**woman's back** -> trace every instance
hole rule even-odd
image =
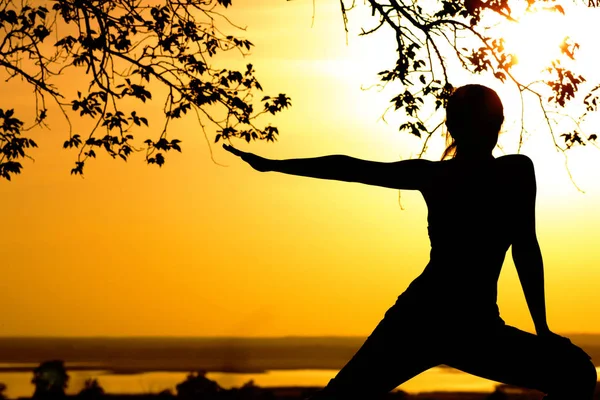
[[[515,155],[479,160],[464,160],[456,158],[450,160],[430,163],[426,181],[421,190],[428,207],[428,230],[431,243],[430,263],[409,288],[409,293],[432,300],[433,304],[442,304],[458,312],[494,314],[498,315],[496,303],[498,278],[506,253],[512,242],[512,235],[519,225],[520,209],[524,207],[518,192],[520,177],[524,174],[523,163],[529,161],[525,156]]]

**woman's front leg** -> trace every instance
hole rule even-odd
[[[462,335],[457,334],[454,340],[455,344],[445,357],[444,364],[474,375],[506,384],[538,390],[547,394],[549,398],[569,400],[592,400],[595,389],[597,378],[595,367],[585,352],[575,345],[554,342],[507,325],[503,325],[496,328],[484,331],[479,334],[469,332]]]

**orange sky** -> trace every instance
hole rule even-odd
[[[62,149],[66,125],[57,115],[51,120],[52,130],[39,130],[31,133],[41,148],[32,152],[36,162],[24,161],[25,171],[11,182],[0,182],[3,233],[0,254],[4,267],[0,287],[0,335],[115,336],[144,335],[199,336],[367,335],[427,261],[429,247],[426,228],[426,209],[419,193],[402,192],[400,209],[396,190],[253,171],[218,146],[211,144],[219,167],[211,161],[207,143],[193,118],[176,123],[171,132],[182,141],[183,154],[171,155],[162,169],[145,165],[141,153],[126,163],[103,156],[87,165],[85,179],[68,175],[76,154]],[[306,157],[337,153],[386,162],[408,158],[419,152],[419,141],[396,131],[401,115],[388,115],[389,125],[379,120],[393,92],[362,91],[360,87],[376,83],[376,72],[394,63],[393,42],[386,33],[360,39],[355,34],[370,15],[359,9],[349,15],[352,30],[347,47],[338,2],[317,2],[315,26],[311,28],[312,6],[310,1],[237,0],[230,14],[236,22],[248,26],[247,37],[256,44],[252,57],[241,62],[252,62],[267,94],[283,92],[292,97],[293,108],[271,120],[281,129],[278,143],[233,144],[271,158]],[[587,194],[578,193],[567,177],[562,156],[552,150],[543,124],[539,123],[541,133],[532,137],[522,150],[536,163],[538,182],[538,234],[546,266],[549,327],[559,332],[600,332],[600,246],[600,185],[597,149],[572,152],[571,163],[575,177]],[[499,303],[504,321],[530,331],[532,326],[509,252],[499,285]],[[501,141],[508,153],[514,151],[515,90],[484,79],[459,74],[455,83],[488,83],[501,94],[508,118]],[[28,94],[19,93],[17,83],[3,84],[1,106],[31,112]],[[600,12],[580,6],[571,17],[574,29],[594,22]],[[426,158],[438,160],[443,140],[437,138]],[[581,64],[593,75],[592,62]],[[582,51],[582,60],[594,58]]]

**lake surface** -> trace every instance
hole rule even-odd
[[[70,377],[67,394],[77,394],[83,386],[86,379],[96,378],[107,393],[117,394],[132,394],[155,393],[170,388],[174,394],[176,385],[186,379],[188,373],[176,372],[151,372],[131,374],[113,374],[106,371],[67,371]],[[215,381],[222,387],[228,389],[234,387],[238,387],[251,380],[257,385],[263,387],[303,386],[310,387],[323,386],[336,374],[338,370],[275,370],[262,373],[207,373],[208,378]],[[451,391],[492,392],[498,383],[474,376],[449,368],[437,367],[426,371],[402,385],[398,388],[410,393],[437,391]],[[32,372],[0,372],[0,382],[7,384],[7,398],[27,397],[32,395],[34,388],[31,382]],[[22,364],[3,364],[3,366],[26,366]]]

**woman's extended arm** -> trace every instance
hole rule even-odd
[[[230,146],[224,145],[225,149],[239,156],[247,162],[254,168],[260,171],[272,171],[300,176],[360,183],[398,189],[419,189],[426,177],[429,161],[417,159],[386,163],[363,160],[343,155],[332,155],[320,157],[300,159],[271,160],[260,157],[250,153],[242,152]]]

